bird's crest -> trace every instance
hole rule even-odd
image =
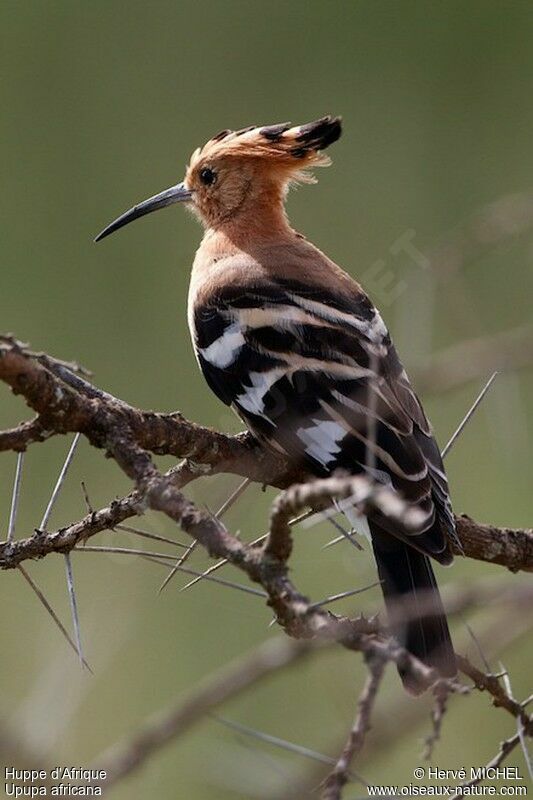
[[[260,159],[273,168],[279,167],[293,174],[293,179],[308,181],[313,179],[305,169],[317,166],[328,166],[331,160],[321,152],[331,144],[338,140],[341,134],[341,117],[326,116],[315,121],[297,126],[287,123],[276,124],[267,126],[251,126],[237,131],[223,130],[194,152],[188,168],[193,170],[199,161],[203,162],[234,157]]]

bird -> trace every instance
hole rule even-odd
[[[430,424],[400,360],[382,316],[357,281],[290,225],[285,207],[289,187],[317,182],[313,170],[331,163],[324,150],[339,139],[342,129],[341,118],[329,115],[302,125],[287,123],[223,130],[192,153],[183,181],[145,200],[118,217],[95,238],[100,240],[138,218],[175,203],[184,203],[199,219],[205,230],[192,267],[188,301],[188,321],[197,362],[210,388],[220,400],[236,412],[259,442],[320,479],[341,470],[351,475],[363,475],[399,494],[410,507],[417,509],[420,524],[412,531],[376,512],[357,523],[369,532],[391,632],[405,649],[443,677],[453,677],[457,670],[455,654],[431,559],[445,566],[453,561],[453,548],[460,550],[442,458]],[[400,676],[408,692],[416,695],[422,690],[408,669],[399,667]]]

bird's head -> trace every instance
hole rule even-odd
[[[289,184],[300,182],[313,182],[312,167],[329,165],[329,158],[321,152],[341,136],[341,118],[328,116],[297,127],[289,123],[258,127],[252,127],[237,131],[222,131],[193,153],[182,182],[138,204],[115,220],[96,237],[96,242],[137,218],[174,203],[184,202],[190,205],[206,227],[218,228],[230,223],[244,212],[259,216],[266,207],[281,206]]]

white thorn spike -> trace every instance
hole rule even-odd
[[[13,488],[11,504],[7,536],[7,541],[12,542],[14,537],[19,501],[22,472],[24,460],[24,452],[19,452],[17,455],[17,459],[14,483]]]

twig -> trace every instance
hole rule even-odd
[[[457,654],[457,660],[459,669],[472,680],[477,689],[486,691],[491,695],[494,706],[503,708],[507,711],[514,717],[521,720],[527,733],[533,732],[533,718],[529,716],[523,707],[507,693],[495,675],[483,673],[476,667],[465,657]]]
[[[510,753],[520,742],[520,737],[518,733],[513,736],[501,742],[499,751],[485,766],[485,771],[499,767]],[[481,771],[481,775],[459,785],[461,789],[451,796],[451,800],[461,800],[465,797],[464,788],[471,787],[477,785],[483,780],[483,771]]]
[[[9,385],[14,393],[23,395],[28,405],[41,415],[43,424],[55,433],[82,432],[94,447],[105,448],[107,432],[111,424],[126,426],[133,434],[139,445],[152,452],[187,459],[190,466],[189,477],[226,472],[284,488],[294,482],[297,474],[293,468],[288,469],[285,460],[263,450],[250,434],[228,436],[186,420],[179,413],[163,414],[139,410],[99,389],[71,373],[68,369],[52,370],[36,359],[30,351],[9,337],[0,335],[0,379]]]
[[[250,486],[251,482],[250,478],[245,478],[229,496],[218,510],[215,515],[219,519],[231,508],[242,495],[246,489]]]
[[[385,662],[378,658],[368,658],[367,663],[369,672],[364,687],[357,704],[357,711],[354,722],[343,750],[332,771],[325,781],[321,800],[340,800],[342,791],[348,779],[350,765],[353,759],[361,750],[364,744],[366,735],[370,727],[370,721],[379,688],[384,672]]]
[[[44,534],[40,531],[36,531],[34,535],[26,539],[18,540],[11,543],[0,543],[0,569],[7,569],[16,567],[18,563],[27,559],[41,558],[52,552],[64,552],[70,550],[78,544],[101,532],[115,529],[125,520],[143,513],[143,504],[141,492],[133,491],[121,499],[112,501],[109,505],[97,511],[92,511],[79,521],[57,531]],[[187,480],[187,475],[173,467],[164,476],[179,489]]]
[[[438,681],[432,689],[434,697],[434,702],[431,714],[432,728],[432,732],[424,739],[424,747],[423,758],[430,760],[432,756],[435,745],[440,740],[443,720],[446,712],[449,693],[448,687]]]
[[[533,768],[532,759],[527,746],[526,737],[526,733],[523,719],[517,717],[517,732],[519,736],[522,750],[530,778],[533,782]],[[514,699],[509,675],[507,671],[500,662],[500,667],[502,674],[502,679],[508,695]],[[524,703],[520,704],[522,709],[524,708]]]
[[[506,638],[496,634],[492,619],[483,630],[479,639],[484,642],[497,644],[498,649],[506,649],[523,631],[522,627],[518,632],[514,627],[509,625],[509,618],[516,619],[518,609],[525,608],[531,599],[529,586],[525,587],[528,591],[525,598],[520,592],[509,591],[501,593],[498,587],[502,587],[502,582],[484,581],[479,585],[473,584],[466,590],[462,587],[445,587],[445,606],[448,614],[457,615],[473,607],[483,606],[487,600],[491,600],[500,608],[500,596],[507,606],[507,613],[502,616],[501,623],[508,635]],[[372,757],[375,761],[382,754],[386,759],[390,749],[394,747],[406,732],[413,730],[423,723],[426,712],[426,706],[419,703],[406,702],[405,696],[400,695],[387,703],[375,723],[380,733],[373,743]],[[279,796],[278,800],[295,800],[312,795],[314,788],[321,777],[317,770],[310,774],[302,777],[287,786],[287,792]],[[526,708],[533,696],[521,703],[522,708]],[[340,747],[335,740],[334,748]]]
[[[337,500],[348,501],[361,513],[377,512],[407,528],[415,530],[423,518],[421,512],[405,503],[399,495],[387,487],[375,483],[365,476],[352,476],[327,478],[291,487],[278,497],[272,506],[270,534],[265,546],[265,554],[284,562],[289,558],[292,544],[288,522],[293,514],[300,512],[303,508]]]
[[[55,430],[46,430],[43,425],[39,416],[30,421],[24,422],[14,428],[0,432],[0,452],[7,451],[24,452],[29,445],[38,442],[42,442],[55,435]]]

